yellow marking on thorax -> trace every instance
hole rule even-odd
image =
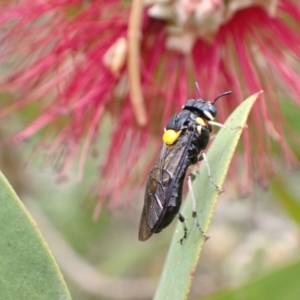
[[[179,137],[181,133],[181,129],[180,131],[176,131],[172,129],[168,129],[167,131],[166,129],[163,135],[163,140],[167,145],[171,145],[174,144]]]
[[[200,136],[202,132],[202,128],[204,127],[207,127],[207,124],[204,119],[203,119],[199,117],[196,118],[196,123],[199,124],[196,128],[197,128],[197,132],[198,132]]]
[[[197,123],[202,126],[206,126],[206,124],[204,120],[205,119],[203,119],[199,117],[197,117],[196,120]]]

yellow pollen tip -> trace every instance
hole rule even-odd
[[[179,138],[181,131],[177,131],[170,129],[168,130],[166,130],[163,135],[163,140],[167,145],[171,145]]]

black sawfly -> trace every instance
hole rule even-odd
[[[220,95],[212,102],[201,99],[199,87],[196,82],[196,86],[200,98],[187,100],[180,112],[173,115],[166,125],[163,137],[163,143],[160,152],[153,168],[150,172],[148,177],[144,199],[144,203],[139,230],[139,240],[144,241],[150,238],[153,233],[158,233],[169,225],[177,214],[183,225],[184,233],[181,243],[187,236],[187,229],[184,218],[179,211],[182,200],[182,192],[184,179],[188,168],[191,167],[191,172],[187,177],[189,189],[192,197],[193,205],[193,210],[192,215],[198,228],[206,240],[208,238],[202,230],[197,218],[196,207],[196,202],[192,188],[192,182],[196,177],[196,168],[198,161],[203,160],[206,165],[209,179],[219,192],[221,192],[220,188],[215,184],[212,178],[209,165],[203,150],[207,147],[212,129],[212,125],[225,128],[224,125],[213,121],[218,112],[215,104],[218,99],[224,96],[231,94],[231,91],[225,92]]]

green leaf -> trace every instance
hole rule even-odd
[[[293,192],[291,188],[291,181],[294,181],[294,185],[298,187],[299,179],[299,175],[293,176],[293,179],[289,178],[287,181],[287,179],[282,176],[284,175],[277,174],[273,179],[271,183],[270,188],[273,193],[275,197],[281,204],[289,215],[295,221],[300,225],[300,206],[299,193]]]
[[[155,299],[170,299],[174,300],[187,298],[204,241],[203,237],[200,233],[191,217],[187,218],[188,236],[184,241],[182,246],[179,242],[183,234],[182,224],[178,221],[163,272],[155,297]],[[216,184],[221,187],[224,181],[231,160],[241,134],[243,130],[239,129],[235,130],[221,129],[218,133],[208,152],[207,156],[210,166],[213,178]],[[202,202],[197,203],[197,212],[200,223],[205,232],[207,232],[218,197],[218,193],[213,185],[209,182],[204,163],[201,163],[200,176],[198,176],[193,187],[195,196]],[[253,95],[240,104],[227,120],[225,126],[233,128],[244,125],[252,107],[260,93]],[[189,194],[183,208],[182,213],[185,216],[191,216],[192,207],[190,195]]]
[[[53,299],[58,300],[71,299],[63,278],[55,261],[48,247],[42,237],[35,224],[12,188],[0,171],[0,237],[0,289],[1,299],[10,300],[28,299],[33,300],[49,300]]]
[[[235,289],[230,289],[224,290],[212,295],[202,298],[202,300],[229,300],[236,299],[251,300],[255,299],[274,300],[296,299],[300,299],[299,283],[300,261],[283,267],[275,271],[257,279],[249,282]]]

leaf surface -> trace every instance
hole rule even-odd
[[[22,203],[2,173],[0,172],[0,237],[0,298],[7,300],[29,299],[32,300],[52,300],[50,299],[60,300],[71,299],[63,278],[55,261],[48,247],[32,219]]]

